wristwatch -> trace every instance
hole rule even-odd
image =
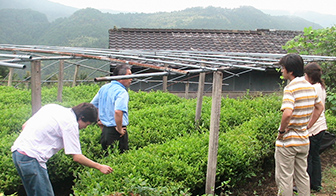
[[[285,131],[281,131],[279,128],[278,132],[281,134],[283,134],[287,131],[283,130]]]

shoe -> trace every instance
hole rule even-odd
[[[316,187],[311,187],[311,192],[321,192],[319,191],[323,188],[320,186]]]
[[[293,192],[297,193],[298,191],[297,187],[295,186],[293,186]]]

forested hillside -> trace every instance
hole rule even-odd
[[[72,7],[66,6],[61,4],[46,0],[0,0],[0,9],[29,9],[40,12],[45,14],[49,21],[53,21],[58,18],[67,17],[68,17],[74,13],[74,12],[79,9]]]
[[[227,9],[212,7],[203,8],[198,7],[172,12],[161,12],[149,14],[141,13],[121,13],[117,14],[103,13],[98,10],[90,8],[78,10],[69,17],[58,18],[57,20],[50,22],[44,14],[28,9],[0,9],[0,43],[5,44],[37,44],[48,45],[71,46],[108,48],[108,30],[115,27],[120,28],[165,28],[220,29],[231,29],[244,30],[267,29],[296,30],[302,30],[306,27],[312,26],[322,28],[318,25],[300,18],[283,17],[276,17],[268,15],[252,7],[242,7],[235,9]]]

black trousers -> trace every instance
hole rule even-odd
[[[102,146],[103,150],[106,150],[108,147],[113,148],[113,144],[117,141],[119,141],[119,149],[121,153],[122,153],[129,149],[128,140],[128,133],[126,129],[126,133],[121,137],[119,136],[121,135],[118,131],[117,133],[116,127],[108,127],[104,126],[102,130],[101,139],[100,137],[100,142]]]
[[[322,178],[321,169],[321,162],[319,153],[322,139],[325,133],[325,131],[322,131],[316,135],[309,137],[310,141],[310,148],[308,158],[308,166],[307,170],[310,177],[311,190],[312,189],[316,190],[320,189],[321,185]]]

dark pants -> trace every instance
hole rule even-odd
[[[122,153],[129,149],[128,142],[128,134],[127,130],[126,132],[121,138],[120,135],[122,135],[118,132],[117,131],[115,127],[108,127],[104,126],[102,130],[102,132],[100,142],[104,151],[105,150],[109,147],[112,148],[115,141],[119,141],[119,149],[121,153]]]
[[[310,141],[310,148],[308,158],[308,168],[307,170],[310,177],[310,181],[311,189],[317,190],[321,188],[321,182],[322,178],[321,169],[321,162],[319,152],[321,144],[322,139],[325,133],[325,131],[321,131],[319,134],[309,137]]]

